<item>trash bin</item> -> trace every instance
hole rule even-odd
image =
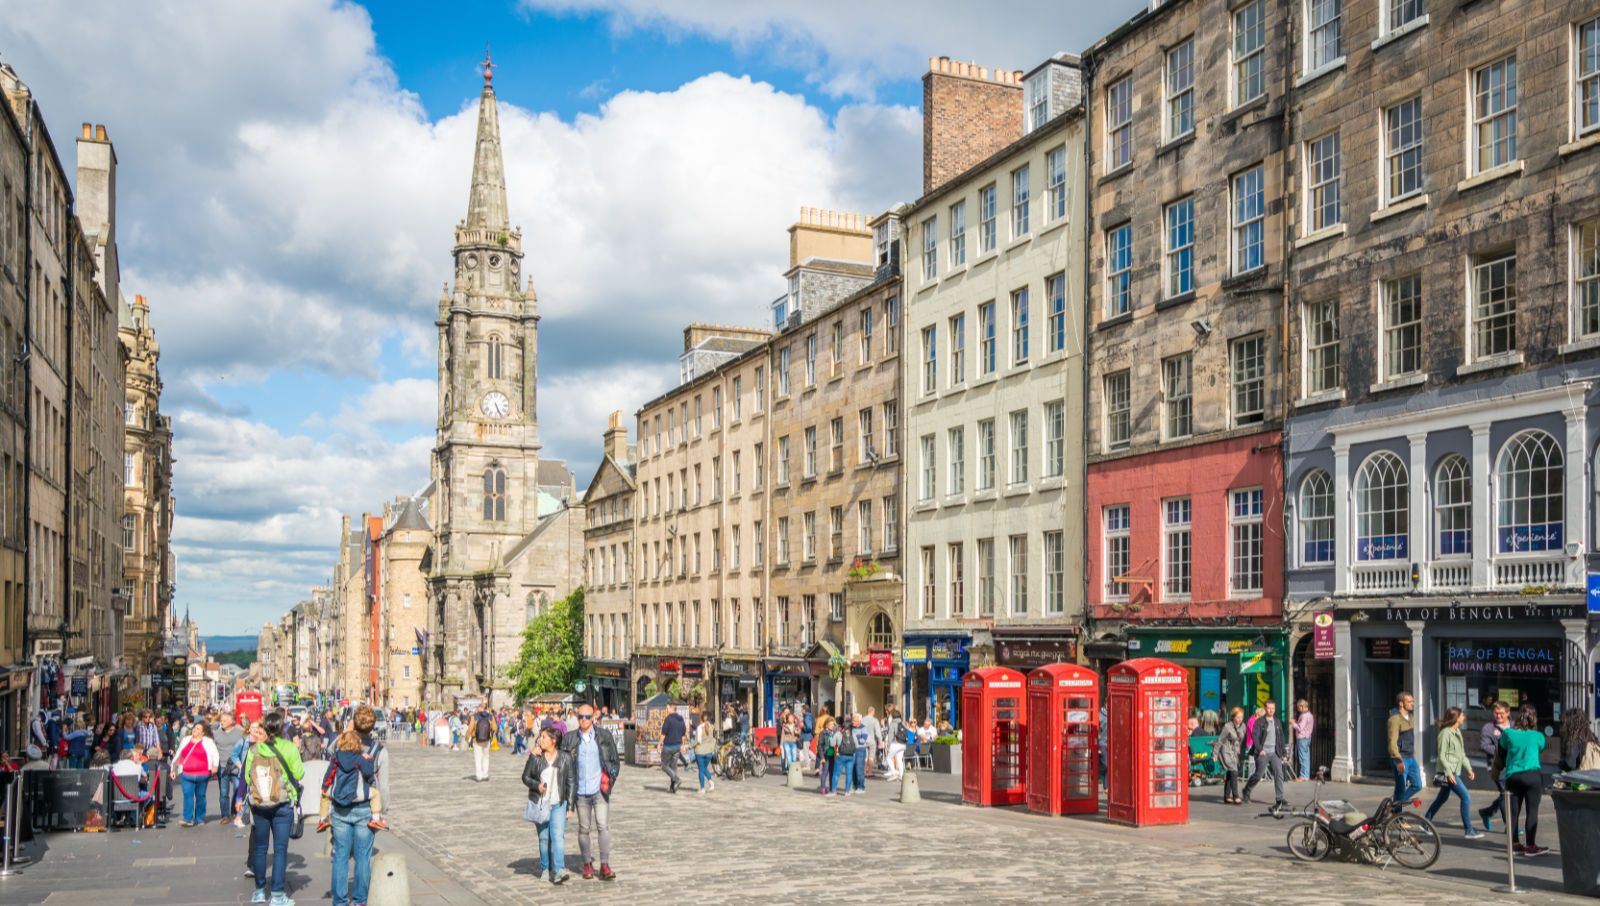
[[[1549,791],[1554,801],[1557,820],[1564,889],[1567,893],[1600,898],[1600,791],[1579,791],[1554,789]]]

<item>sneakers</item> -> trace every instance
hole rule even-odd
[[[1493,832],[1493,814],[1490,810],[1484,809],[1480,809],[1478,813],[1485,831]]]
[[[593,880],[595,876],[593,865],[592,863],[587,862],[583,864],[582,877],[586,880]]]
[[[1470,831],[1465,834],[1465,839],[1471,840],[1482,839],[1486,836],[1485,834],[1477,831]]]
[[[674,794],[677,792],[679,785],[678,781],[674,780],[669,782],[669,792]]]
[[[186,820],[181,820],[179,823],[180,827],[185,827],[185,828],[194,826],[193,823]]]
[[[610,869],[608,863],[602,863],[600,869],[599,876],[602,881],[612,881],[616,879],[616,875],[614,871]]]
[[[1527,847],[1520,842],[1515,842],[1512,848],[1514,853],[1518,855],[1525,855]]]
[[[267,897],[265,889],[258,889],[253,892],[249,903],[256,904],[267,904]]]
[[[1528,857],[1540,856],[1551,852],[1548,847],[1534,845],[1525,847],[1521,854]]]
[[[558,886],[565,883],[571,877],[567,872],[563,871],[558,875],[552,874],[550,879],[553,886]]]
[[[269,901],[269,906],[295,906],[295,901],[282,892],[274,893]]]

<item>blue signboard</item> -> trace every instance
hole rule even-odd
[[[410,654],[414,656],[420,655],[420,648],[415,646],[410,649]]]
[[[1540,525],[1509,527],[1499,528],[1499,550],[1505,553],[1560,550],[1563,546],[1563,537],[1562,524],[1558,522]]]
[[[1587,578],[1587,609],[1589,614],[1600,614],[1600,573],[1588,573]],[[1596,668],[1600,668],[1599,663]]]
[[[1403,534],[1388,536],[1376,536],[1358,539],[1357,549],[1359,560],[1404,560],[1408,558],[1408,535]]]

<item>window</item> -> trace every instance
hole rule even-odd
[[[993,183],[979,190],[978,198],[980,222],[980,233],[979,238],[980,254],[995,250],[997,243],[997,188]]]
[[[1410,275],[1382,282],[1383,302],[1382,315],[1384,320],[1382,339],[1383,345],[1384,379],[1389,380],[1419,372],[1421,368],[1421,281],[1419,275]]]
[[[1049,74],[1046,70],[1029,79],[1024,83],[1026,119],[1025,133],[1033,131],[1046,122],[1049,116]]]
[[[1009,613],[1014,616],[1026,615],[1028,611],[1028,584],[1029,572],[1027,535],[1014,535],[1009,538],[1009,552],[1008,565],[1010,572],[1010,605]]]
[[[1354,488],[1356,511],[1356,545],[1357,561],[1408,559],[1409,486],[1407,468],[1396,455],[1387,451],[1380,451],[1368,457],[1358,471]]]
[[[1385,110],[1384,156],[1386,203],[1391,203],[1418,194],[1422,188],[1422,145],[1423,137],[1422,100],[1420,94]]]
[[[991,302],[979,305],[978,316],[979,320],[980,370],[983,375],[995,373],[997,366],[997,329],[995,304]]]
[[[1473,285],[1474,301],[1472,323],[1473,343],[1472,350],[1475,360],[1514,352],[1517,346],[1516,325],[1517,292],[1516,277],[1516,259],[1513,254],[1504,257],[1478,262],[1473,266]]]
[[[1334,560],[1334,500],[1332,484],[1327,472],[1319,469],[1311,472],[1302,482],[1299,496],[1298,513],[1300,538],[1302,549],[1302,565],[1329,563]]]
[[[729,538],[730,545],[729,550],[729,568],[737,571],[741,566],[741,551],[742,537],[741,528],[737,523],[731,526]]]
[[[1264,219],[1266,210],[1264,200],[1264,167],[1257,166],[1233,177],[1233,272],[1240,275],[1264,265]]]
[[[936,327],[931,325],[922,330],[923,350],[923,393],[928,394],[934,393],[937,388],[937,368]]]
[[[1167,439],[1185,438],[1193,434],[1192,353],[1185,353],[1163,361],[1164,428]]]
[[[879,612],[873,616],[869,624],[867,636],[867,642],[869,650],[883,650],[893,648],[898,642],[899,636],[895,633],[892,622],[886,614]]]
[[[1067,217],[1066,151],[1064,146],[1049,151],[1046,156],[1047,174],[1047,218],[1052,222],[1060,222]]]
[[[960,618],[965,616],[964,578],[964,546],[960,543],[947,544],[947,571],[949,586],[950,618]]]
[[[936,463],[935,438],[933,434],[921,436],[921,472],[920,501],[930,501],[934,498],[936,491]]]
[[[1060,352],[1065,349],[1066,337],[1066,278],[1064,272],[1045,278],[1048,307],[1048,343],[1050,352]]]
[[[898,412],[898,402],[885,402],[883,406],[884,450],[884,456],[897,456]]]
[[[786,566],[789,562],[789,517],[779,517],[777,524],[776,549],[777,565]]]
[[[766,396],[765,369],[759,366],[754,370],[754,392],[753,399],[755,411],[760,412],[765,408]],[[787,358],[785,353],[784,360],[786,364]]]
[[[742,488],[742,470],[741,465],[742,455],[741,451],[734,451],[731,455],[731,489],[730,493],[735,496],[740,495]]]
[[[829,614],[831,622],[842,622],[845,616],[844,609],[844,594],[836,591],[829,594]]]
[[[1334,65],[1342,59],[1342,0],[1307,0],[1309,9],[1307,24],[1307,69],[1314,72],[1325,67]]]
[[[815,426],[809,426],[804,429],[803,436],[803,478],[815,478],[817,471],[817,431]]]
[[[958,495],[964,493],[964,430],[961,426],[948,429],[947,442],[948,470],[947,481],[947,495]]]
[[[863,500],[858,502],[858,554],[871,554],[873,549],[872,545],[873,505],[870,500]]]
[[[1192,38],[1182,42],[1167,52],[1165,68],[1166,130],[1165,138],[1169,141],[1188,135],[1194,131],[1194,42]]]
[[[1131,310],[1132,231],[1131,223],[1107,231],[1107,263],[1108,280],[1105,319],[1111,319],[1127,313]]]
[[[1012,229],[1012,239],[1019,238],[1029,233],[1030,172],[1028,166],[1024,166],[1011,173]]]
[[[1166,226],[1166,253],[1165,258],[1167,285],[1167,297],[1173,298],[1193,291],[1194,217],[1194,197],[1190,196],[1167,206],[1165,214]]]
[[[922,276],[925,281],[934,279],[937,274],[937,216],[926,218],[921,224],[921,234],[923,241]]]
[[[976,543],[979,617],[993,617],[995,612],[995,547],[993,538],[981,538]]]
[[[1573,244],[1575,256],[1572,269],[1573,279],[1572,297],[1576,308],[1574,315],[1574,329],[1577,336],[1586,337],[1600,334],[1600,218],[1573,226]]]
[[[1011,295],[1011,316],[1013,365],[1025,364],[1028,359],[1030,347],[1029,326],[1029,292],[1027,286],[1014,291]]]
[[[702,401],[702,397],[697,395],[694,399],[694,437],[701,437],[703,424]]]
[[[1059,478],[1064,476],[1065,426],[1065,418],[1064,401],[1058,400],[1045,403],[1045,417],[1046,439],[1044,471],[1047,478]]]
[[[1436,557],[1467,556],[1471,555],[1472,529],[1472,494],[1470,466],[1465,458],[1451,453],[1443,459],[1436,470],[1433,491],[1436,534]]]
[[[1239,106],[1264,95],[1265,32],[1264,28],[1265,0],[1256,0],[1233,14],[1233,105]]]
[[[963,266],[966,262],[965,225],[965,204],[964,199],[949,207],[950,226],[949,247],[949,262],[952,269]]]
[[[1230,528],[1230,593],[1235,596],[1260,594],[1263,588],[1264,564],[1263,490],[1259,489],[1230,491],[1231,507],[1229,518]]]
[[[801,644],[809,646],[815,642],[816,626],[817,621],[816,614],[816,595],[809,594],[802,596],[802,605]]]
[[[506,518],[506,472],[497,466],[490,466],[483,474],[484,501],[483,506],[483,521],[503,522]]]
[[[123,515],[122,526],[122,546],[125,551],[133,551],[135,547],[135,537],[137,525],[137,518],[135,514],[129,513]]]
[[[843,469],[843,450],[844,430],[842,417],[835,417],[830,422],[830,472],[837,472]]]
[[[873,309],[869,306],[861,309],[859,316],[859,327],[858,334],[860,346],[860,364],[870,363],[872,356],[871,348],[873,336]]]
[[[787,345],[779,349],[779,360],[777,368],[777,393],[780,397],[789,395],[790,387],[790,349]]]
[[[964,383],[965,377],[965,314],[959,314],[949,319],[950,367],[950,384],[954,386]]]
[[[722,495],[723,472],[720,457],[712,457],[712,491],[711,498],[713,501],[720,500]]]
[[[1126,449],[1131,442],[1130,376],[1128,370],[1107,375],[1104,379],[1104,391],[1106,411],[1106,444],[1108,450]]]
[[[1190,497],[1163,500],[1163,600],[1187,600],[1191,594],[1192,512]]]
[[[1473,71],[1473,105],[1472,112],[1473,142],[1473,173],[1479,173],[1517,160],[1517,85],[1516,58],[1511,56]]]
[[[1130,164],[1132,159],[1133,80],[1131,75],[1108,86],[1106,103],[1107,169],[1113,171]]]
[[[1424,0],[1387,0],[1387,14],[1386,31],[1393,31],[1420,18],[1424,15]]]
[[[1014,485],[1028,482],[1028,413],[1025,409],[1010,413],[1010,463],[1009,484]]]
[[[1230,347],[1234,425],[1241,425],[1259,423],[1263,420],[1265,401],[1264,387],[1265,379],[1265,340],[1260,334],[1234,341]]]
[[[815,386],[816,381],[817,341],[816,333],[812,331],[806,338],[805,381],[807,387]]]
[[[1044,609],[1047,614],[1060,614],[1065,612],[1065,553],[1063,531],[1048,531],[1043,534],[1045,577],[1044,600]]]
[[[503,353],[501,339],[497,336],[490,336],[487,345],[487,377],[492,380],[500,380],[503,375]]]
[[[858,425],[859,443],[858,458],[861,463],[877,462],[878,454],[873,441],[873,434],[874,422],[873,411],[870,407],[858,411]]]
[[[731,419],[736,422],[740,420],[742,416],[742,379],[739,375],[732,378],[731,407]]]
[[[934,547],[925,545],[920,552],[922,588],[922,602],[921,613],[924,618],[933,618],[936,614],[936,594],[934,560]]]
[[[752,539],[753,543],[753,555],[752,566],[757,567],[762,566],[764,561],[765,539],[762,522],[758,520],[753,523]]]
[[[1560,551],[1563,545],[1564,499],[1564,466],[1562,452],[1552,437],[1541,431],[1528,431],[1514,436],[1502,450],[1497,468],[1497,550],[1501,553]]]
[[[1310,189],[1307,195],[1307,223],[1310,233],[1331,228],[1341,223],[1340,206],[1340,133],[1333,132],[1307,143],[1306,179]]]
[[[996,448],[995,423],[992,418],[978,421],[978,466],[977,487],[979,491],[992,489],[995,483],[996,469]]]
[[[764,486],[765,463],[764,450],[764,444],[756,443],[753,448],[754,487],[759,488]],[[785,462],[788,456],[784,456]]]
[[[790,439],[787,435],[778,439],[778,456],[776,480],[779,485],[787,485],[789,481],[790,461]]]
[[[1576,133],[1581,136],[1600,128],[1600,16],[1587,22],[1576,25],[1576,44],[1574,55],[1576,64],[1575,97],[1574,101],[1577,114]]]
[[[884,302],[884,320],[885,328],[884,335],[885,339],[884,354],[888,356],[897,354],[900,334],[898,316],[899,312],[898,297],[893,295]]]
[[[802,556],[804,562],[813,562],[816,558],[816,512],[809,511],[802,514]]]
[[[840,374],[843,352],[842,353],[844,331],[842,319],[835,319],[832,324],[830,342],[831,366],[830,375],[835,376]]]
[[[1108,599],[1127,600],[1129,593],[1128,576],[1131,563],[1129,505],[1108,506],[1103,510],[1105,551],[1105,595]]]
[[[1339,311],[1337,299],[1306,303],[1304,310],[1304,325],[1306,356],[1306,393],[1310,395],[1335,391],[1341,386],[1340,366]]]
[[[898,497],[893,495],[882,498],[883,538],[883,551],[894,553],[898,547]]]

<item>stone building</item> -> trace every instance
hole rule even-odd
[[[370,655],[369,638],[367,550],[366,525],[368,516],[364,514],[356,520],[347,515],[342,517],[339,554],[330,583],[333,603],[332,614],[324,614],[323,632],[332,638],[335,662],[330,672],[324,672],[324,691],[340,698],[361,699],[366,697]]]
[[[1282,313],[1286,277],[1284,127],[1292,105],[1290,32],[1294,1],[1173,0],[1143,12],[1084,53],[1090,75],[1087,147],[1092,219],[1089,237],[1088,598],[1096,636],[1085,652],[1102,663],[1145,654],[1169,658],[1194,671],[1188,705],[1208,710],[1286,697],[1282,622],[1281,427],[1284,414]]]
[[[149,306],[144,295],[135,295],[133,306],[120,305],[119,337],[127,355],[124,410],[124,497],[121,530],[123,599],[127,610],[125,629],[126,660],[129,670],[140,676],[152,674],[160,655],[161,630],[170,611],[173,582],[170,540],[173,512],[171,452],[172,440],[171,418],[161,410],[160,346],[151,323]]]
[[[27,481],[27,388],[19,367],[0,368],[0,501],[0,745],[14,752],[25,737],[28,684],[31,673],[31,652],[24,645],[24,620],[27,607],[26,540],[29,527],[24,489]],[[10,103],[0,103],[0,350],[19,350],[25,335],[30,298],[28,253],[25,245],[29,218],[29,171],[32,165],[30,137]]]
[[[422,703],[422,652],[427,624],[427,583],[421,564],[432,538],[432,530],[425,515],[423,501],[418,498],[406,498],[396,502],[385,515],[385,527],[379,544],[381,635],[377,646],[383,661],[379,679],[380,691],[374,702],[388,708],[412,708]]]
[[[996,108],[978,117],[949,119],[934,105],[925,109],[925,159],[944,159],[947,178],[929,185],[923,197],[904,210],[906,308],[901,363],[904,406],[907,577],[906,651],[908,715],[961,724],[959,682],[969,666],[999,663],[1025,668],[1077,657],[1084,593],[1074,565],[1083,562],[1081,521],[1066,516],[1082,509],[1083,297],[1083,124],[1079,60],[1062,53],[1026,75],[934,60],[925,79],[925,97],[955,93]],[[1013,126],[998,145],[956,155],[971,143],[968,131],[1001,120]]]
[[[1596,569],[1593,478],[1600,414],[1600,13],[1591,1],[1431,6],[1346,0],[1334,25],[1299,20],[1289,169],[1298,181],[1287,217],[1294,240],[1287,391],[1293,401],[1287,428],[1285,476],[1290,611],[1299,630],[1309,630],[1313,613],[1332,614],[1334,657],[1317,659],[1306,634],[1296,648],[1297,690],[1331,716],[1316,755],[1337,777],[1388,772],[1382,721],[1399,691],[1415,693],[1419,725],[1458,705],[1476,732],[1491,698],[1533,703],[1548,727],[1567,709],[1593,707],[1593,625],[1585,605],[1585,575]],[[1419,745],[1419,759],[1434,756],[1432,736]]]
[[[584,647],[585,681],[590,701],[623,713],[631,713],[631,618],[634,606],[635,570],[638,560],[634,542],[634,508],[638,493],[635,477],[637,450],[628,443],[620,412],[612,412],[602,439],[602,460],[585,493],[585,614]]]

